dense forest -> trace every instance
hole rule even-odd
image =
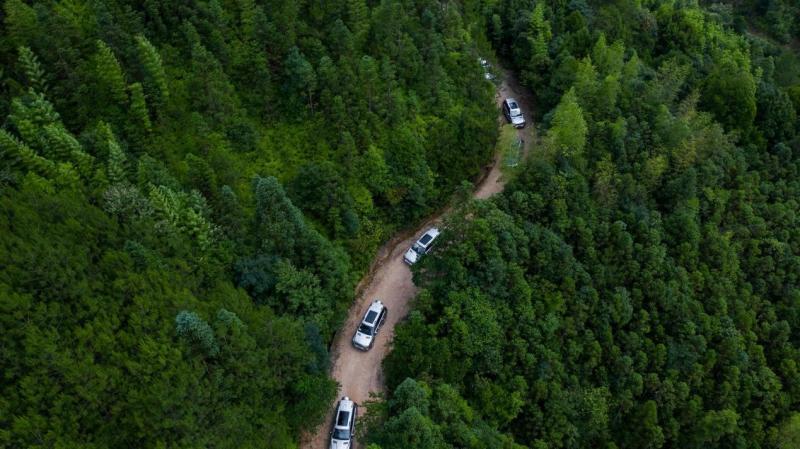
[[[0,448],[232,447],[295,448],[299,434],[321,422],[337,389],[328,376],[327,346],[352,300],[354,286],[381,243],[396,230],[411,226],[437,208],[462,181],[474,178],[489,160],[497,131],[492,85],[484,80],[474,37],[485,35],[467,6],[429,1],[80,0],[48,1],[5,0],[0,11],[0,399]]]
[[[321,423],[337,388],[328,375],[328,346],[353,298],[353,289],[380,245],[395,232],[422,221],[489,161],[497,136],[493,86],[485,80],[477,58],[483,55],[512,69],[537,100],[532,115],[541,137],[503,194],[489,201],[464,202],[448,220],[436,250],[413,268],[420,291],[384,365],[389,393],[359,421],[370,449],[762,448],[797,449],[800,441],[800,10],[798,0],[724,1],[343,0],[323,1],[266,0],[4,0],[0,16],[0,448],[225,447],[296,448],[299,434]]]
[[[535,115],[541,138],[524,167],[498,198],[466,204],[450,218],[437,250],[414,267],[415,283],[422,288],[406,321],[396,329],[393,351],[384,363],[390,395],[370,408],[370,449],[509,448],[683,448],[800,448],[800,125],[800,53],[798,49],[798,3],[787,0],[702,4],[691,1],[586,1],[556,2],[500,0],[485,3],[481,19],[498,56],[516,70],[537,99]]]

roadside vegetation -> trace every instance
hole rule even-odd
[[[490,159],[497,132],[492,85],[484,79],[472,37],[473,10],[454,3],[447,8],[430,1],[137,1],[115,0],[53,2],[5,0],[0,13],[0,361],[0,448],[70,447],[97,448],[143,447],[292,448],[302,431],[315,428],[329,408],[337,387],[328,377],[327,345],[352,301],[354,286],[383,240],[440,207],[463,180],[473,179]]]
[[[515,168],[519,166],[522,161],[524,143],[517,130],[514,126],[507,124],[501,127],[495,152],[501,157],[502,169],[505,175],[511,175],[515,172]],[[534,126],[533,124],[528,126]]]
[[[406,321],[397,327],[392,351],[384,365],[390,395],[370,415],[370,449],[511,448],[796,448],[800,426],[800,225],[797,199],[800,195],[799,89],[797,56],[772,40],[753,37],[736,25],[746,19],[772,24],[778,21],[796,37],[796,2],[768,2],[784,14],[721,3],[706,6],[683,2],[523,2],[502,0],[485,4],[482,16],[494,47],[536,95],[543,140],[504,192],[493,199],[468,203],[450,217],[437,249],[414,268],[416,284],[422,288]]]

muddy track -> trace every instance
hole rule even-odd
[[[382,361],[389,351],[396,324],[407,315],[411,300],[417,292],[417,287],[413,284],[411,271],[401,258],[403,254],[420,234],[431,225],[440,222],[450,209],[444,208],[432,216],[415,230],[403,232],[381,247],[368,273],[357,286],[356,299],[349,311],[347,321],[335,336],[331,348],[331,376],[340,384],[338,397],[348,396],[360,405],[369,399],[370,392],[384,392]],[[370,351],[362,352],[352,347],[350,341],[355,330],[366,309],[374,298],[379,298],[388,308],[387,319]],[[503,82],[498,86],[496,98],[500,123],[506,123],[499,111],[499,105],[505,97],[515,97],[519,102],[530,123],[532,111],[532,99],[519,85],[510,73],[504,73]],[[484,199],[502,191],[505,184],[500,168],[502,157],[496,154],[492,165],[485,170],[473,193],[474,198]],[[314,434],[304,436],[300,446],[304,449],[327,449],[330,423],[333,411],[333,406],[330,415]],[[524,154],[528,153],[534,139],[533,125],[529,124],[518,133],[525,143]]]

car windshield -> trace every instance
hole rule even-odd
[[[425,248],[421,245],[419,243],[415,243],[412,248],[413,250],[419,254],[423,254],[425,250]]]
[[[338,440],[349,440],[350,438],[350,433],[349,429],[334,429],[333,433],[332,438]]]
[[[373,328],[365,324],[361,324],[357,332],[367,335],[371,336],[372,334]]]
[[[516,102],[510,102],[509,104],[509,108],[514,110],[518,109],[518,106]]]

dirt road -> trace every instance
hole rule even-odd
[[[517,131],[518,137],[524,141],[523,154],[523,159],[525,158],[534,142],[535,135],[532,121],[533,109],[530,107],[534,104],[532,97],[529,92],[521,87],[514,75],[510,72],[503,72],[503,81],[498,87],[495,99],[499,112],[502,103],[505,98],[511,97],[516,99],[520,104],[529,124],[524,128]],[[502,191],[505,183],[502,177],[501,165],[502,155],[496,154],[490,170],[487,176],[477,185],[473,196],[478,199],[485,199],[493,195]],[[499,120],[501,125],[506,123],[505,119],[501,113],[499,113]]]
[[[332,365],[332,377],[340,383],[339,397],[347,395],[359,405],[369,399],[369,392],[382,392],[384,387],[381,362],[389,350],[396,324],[407,315],[410,301],[416,294],[417,288],[413,283],[410,268],[402,261],[402,255],[422,232],[434,223],[439,222],[447,210],[433,217],[412,235],[404,239],[394,239],[382,248],[373,263],[373,268],[360,286],[361,293],[350,310],[346,324],[336,335],[331,349]],[[379,298],[388,308],[387,319],[370,351],[364,352],[355,349],[351,344],[352,335],[369,305],[375,298]],[[528,126],[518,132],[525,143],[525,155],[533,141],[533,127],[530,123],[531,99],[519,86],[510,73],[505,73],[497,92],[498,113],[504,124],[504,119],[499,111],[499,105],[505,97],[514,97],[519,101],[529,121]],[[502,157],[497,154],[489,172],[476,187],[473,196],[480,199],[487,198],[501,191],[505,184],[500,168]],[[301,444],[302,449],[324,449],[328,447],[333,408],[329,417],[317,430],[316,434],[307,436]]]

